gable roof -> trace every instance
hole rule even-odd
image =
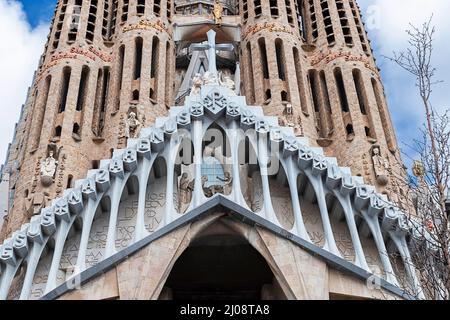
[[[43,259],[43,252],[50,240],[55,242],[54,254],[48,275],[44,299],[55,298],[66,292],[70,281],[58,287],[56,279],[63,250],[72,226],[79,217],[84,218],[77,264],[79,274],[84,283],[155,240],[186,223],[200,218],[218,206],[229,210],[233,215],[247,223],[257,224],[295,243],[309,252],[319,256],[332,266],[353,274],[362,280],[374,276],[367,263],[355,219],[356,215],[366,222],[373,238],[387,278],[380,281],[383,288],[403,297],[413,298],[400,289],[386,249],[388,241],[392,241],[401,256],[415,294],[422,295],[406,237],[410,235],[413,240],[422,241],[421,237],[412,232],[405,215],[382,195],[378,194],[373,187],[365,184],[361,178],[352,176],[348,168],[339,167],[335,158],[325,157],[321,148],[310,147],[307,139],[294,136],[292,128],[279,127],[277,118],[264,116],[261,108],[248,106],[244,97],[235,96],[228,88],[217,85],[205,85],[198,96],[187,97],[185,106],[171,108],[168,118],[157,118],[155,126],[141,130],[140,139],[129,139],[127,149],[114,151],[113,158],[101,161],[100,169],[89,171],[87,178],[76,182],[76,188],[66,190],[63,198],[55,199],[50,207],[43,209],[40,215],[35,216],[0,247],[0,299],[6,299],[13,280],[21,266],[26,262],[27,267],[20,298],[28,299],[39,262]],[[177,214],[172,201],[166,201],[163,218],[158,230],[147,237],[143,225],[143,210],[139,209],[134,242],[117,253],[114,245],[118,210],[123,190],[130,177],[134,177],[146,187],[149,174],[158,157],[165,157],[167,164],[167,181],[173,181],[178,147],[186,135],[192,138],[196,160],[195,184],[191,204],[186,215]],[[236,152],[240,137],[247,136],[250,131],[254,134],[250,136],[249,142],[257,152],[257,160],[261,170],[261,179],[268,179],[268,154],[272,152],[281,166],[285,169],[290,190],[295,222],[293,230],[287,230],[281,226],[272,204],[270,189],[267,183],[261,188],[265,199],[261,212],[255,213],[247,206],[241,191],[239,165]],[[235,162],[231,163],[233,180],[232,192],[229,196],[218,195],[210,200],[204,196],[201,182],[202,140],[206,130],[214,123],[227,134]],[[324,230],[325,246],[320,248],[312,244],[305,227],[299,202],[297,177],[300,173],[306,177],[311,185],[320,210]],[[92,267],[86,267],[85,258],[90,232],[98,206],[105,197],[111,198],[110,223],[104,259]],[[343,260],[336,245],[326,203],[326,195],[332,195],[339,201],[355,250],[355,263]],[[166,199],[172,199],[174,194],[173,186],[166,189]]]

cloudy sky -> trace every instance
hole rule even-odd
[[[437,27],[435,46],[435,64],[438,69],[438,79],[445,81],[434,89],[433,106],[441,109],[450,106],[450,64],[446,62],[450,54],[450,46],[447,42],[450,34],[450,20],[447,15],[450,10],[450,1],[446,0],[358,0],[367,23],[371,40],[377,56],[378,64],[381,68],[391,111],[399,140],[404,152],[411,154],[406,145],[417,136],[418,129],[423,122],[424,116],[414,85],[414,81],[403,71],[382,57],[404,48],[407,40],[405,32],[409,23],[420,24],[434,14],[434,22]],[[40,56],[43,50],[51,18],[56,0],[0,0],[0,164],[5,158],[8,144],[12,138],[15,124],[19,116],[21,106],[25,100],[27,88],[30,84]],[[409,164],[408,156],[404,160]]]

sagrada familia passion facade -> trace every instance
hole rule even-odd
[[[0,299],[193,299],[396,299],[423,298],[409,243],[415,239],[401,206],[407,200],[397,179],[405,175],[380,76],[356,0],[58,0],[45,51],[28,93],[2,175],[7,205],[0,235]]]

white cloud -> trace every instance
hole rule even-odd
[[[27,89],[31,84],[32,78],[34,73],[37,68],[39,59],[43,51],[47,35],[49,31],[48,26],[41,25],[33,30],[27,21],[26,16],[20,3],[14,0],[0,0],[0,162],[2,164],[6,156],[8,143],[11,142],[14,131],[14,125],[18,120],[20,113],[21,105],[25,103]]]
[[[433,15],[433,23],[436,27],[434,46],[434,64],[437,69],[437,79],[445,81],[435,88],[432,99],[433,106],[440,110],[450,107],[449,91],[450,87],[450,66],[446,58],[450,55],[450,46],[448,42],[448,36],[450,32],[450,20],[448,16],[450,9],[450,1],[446,0],[359,0],[363,14],[369,25],[369,34],[378,59],[378,64],[382,70],[382,74],[394,122],[397,130],[400,143],[410,143],[412,139],[418,137],[418,129],[424,121],[424,112],[414,84],[414,79],[404,71],[385,59],[381,55],[392,56],[393,51],[401,51],[407,46],[408,36],[405,31],[410,28],[410,23],[419,26],[426,21]]]

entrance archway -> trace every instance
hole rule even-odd
[[[195,240],[180,257],[175,264],[168,278],[159,299],[188,300],[247,300],[286,299],[278,285],[275,277],[265,259],[244,239],[235,235],[208,235]]]

